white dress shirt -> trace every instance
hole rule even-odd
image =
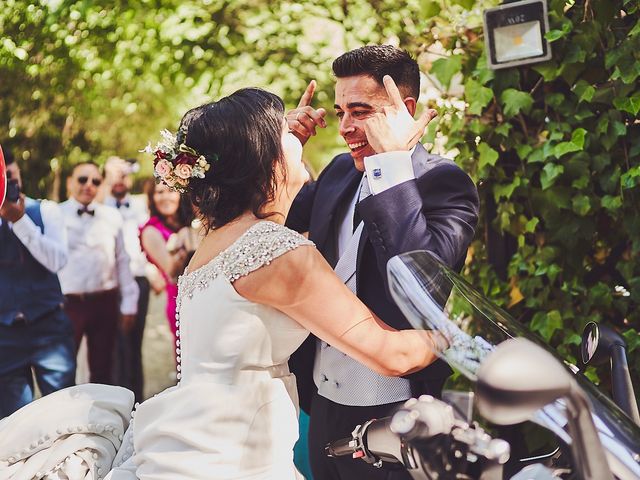
[[[121,200],[121,206],[117,208],[117,201],[115,197],[111,196],[107,196],[104,200],[105,205],[116,208],[122,216],[123,220],[123,233],[125,249],[130,258],[130,270],[135,277],[141,277],[145,276],[148,261],[145,255],[142,251],[139,236],[139,228],[145,224],[149,218],[149,214],[145,199],[138,196],[132,196],[128,194]]]
[[[68,256],[67,237],[60,208],[55,202],[44,200],[40,203],[40,211],[44,229],[44,234],[26,213],[16,223],[8,222],[9,227],[20,241],[37,261],[51,272],[56,273],[66,264]],[[0,217],[0,226],[3,221]]]
[[[87,207],[94,211],[94,215],[78,214],[78,210],[84,206],[72,198],[60,204],[65,221],[67,232],[69,251],[69,261],[59,274],[63,294],[77,294],[98,292],[119,288],[121,296],[121,314],[136,314],[139,290],[129,267],[129,257],[125,250],[123,235],[123,219],[116,209],[101,204],[93,203]]]

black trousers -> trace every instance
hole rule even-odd
[[[135,322],[130,331],[126,333],[119,328],[116,338],[115,358],[114,367],[114,384],[130,389],[134,392],[136,402],[141,402],[144,400],[143,395],[143,389],[144,383],[142,357],[142,348],[143,336],[148,308],[150,287],[149,282],[146,277],[134,277],[139,288],[138,310],[135,318]]]
[[[411,480],[410,474],[401,467],[385,465],[381,468],[377,468],[359,459],[353,459],[349,456],[334,458],[328,458],[324,452],[324,448],[327,443],[344,437],[348,437],[357,425],[361,425],[368,420],[390,416],[403,402],[367,407],[340,405],[314,393],[311,405],[309,433],[309,449],[311,468],[315,480]]]

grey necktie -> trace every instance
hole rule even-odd
[[[370,190],[366,173],[365,173],[363,177],[357,201],[354,209],[353,222],[353,226],[352,230],[354,232],[362,220],[359,210],[359,202],[371,195],[371,191]]]
[[[362,231],[364,225],[360,218],[357,217],[358,203],[367,197],[371,195],[366,175],[366,173],[362,181],[357,203],[354,210],[354,232],[345,250],[342,254],[334,270],[340,279],[356,294],[356,267],[358,247]]]

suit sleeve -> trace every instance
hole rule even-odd
[[[318,185],[322,181],[326,174],[341,156],[339,155],[332,159],[326,167],[322,171],[317,179],[304,185],[297,195],[287,216],[285,225],[289,228],[300,233],[304,233],[309,231],[311,222],[311,216]]]
[[[386,265],[389,259],[398,254],[418,250],[427,250],[433,252],[449,266],[458,270],[462,267],[468,247],[473,237],[478,218],[478,193],[472,181],[456,164],[444,162],[435,166],[418,178],[401,183],[376,195],[371,196],[361,201],[359,208],[376,255],[377,264],[388,291]]]
[[[305,184],[294,200],[291,208],[287,216],[286,222],[286,226],[291,229],[300,233],[308,232],[310,226],[311,214],[317,185],[315,181]]]

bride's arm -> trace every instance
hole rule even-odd
[[[423,368],[436,359],[433,349],[435,335],[431,332],[412,330],[397,331],[380,320],[344,285],[317,250],[310,246],[301,246],[279,257],[270,264],[236,281],[234,287],[240,295],[251,301],[271,306],[289,315],[315,335],[378,373],[388,376],[401,376]]]

